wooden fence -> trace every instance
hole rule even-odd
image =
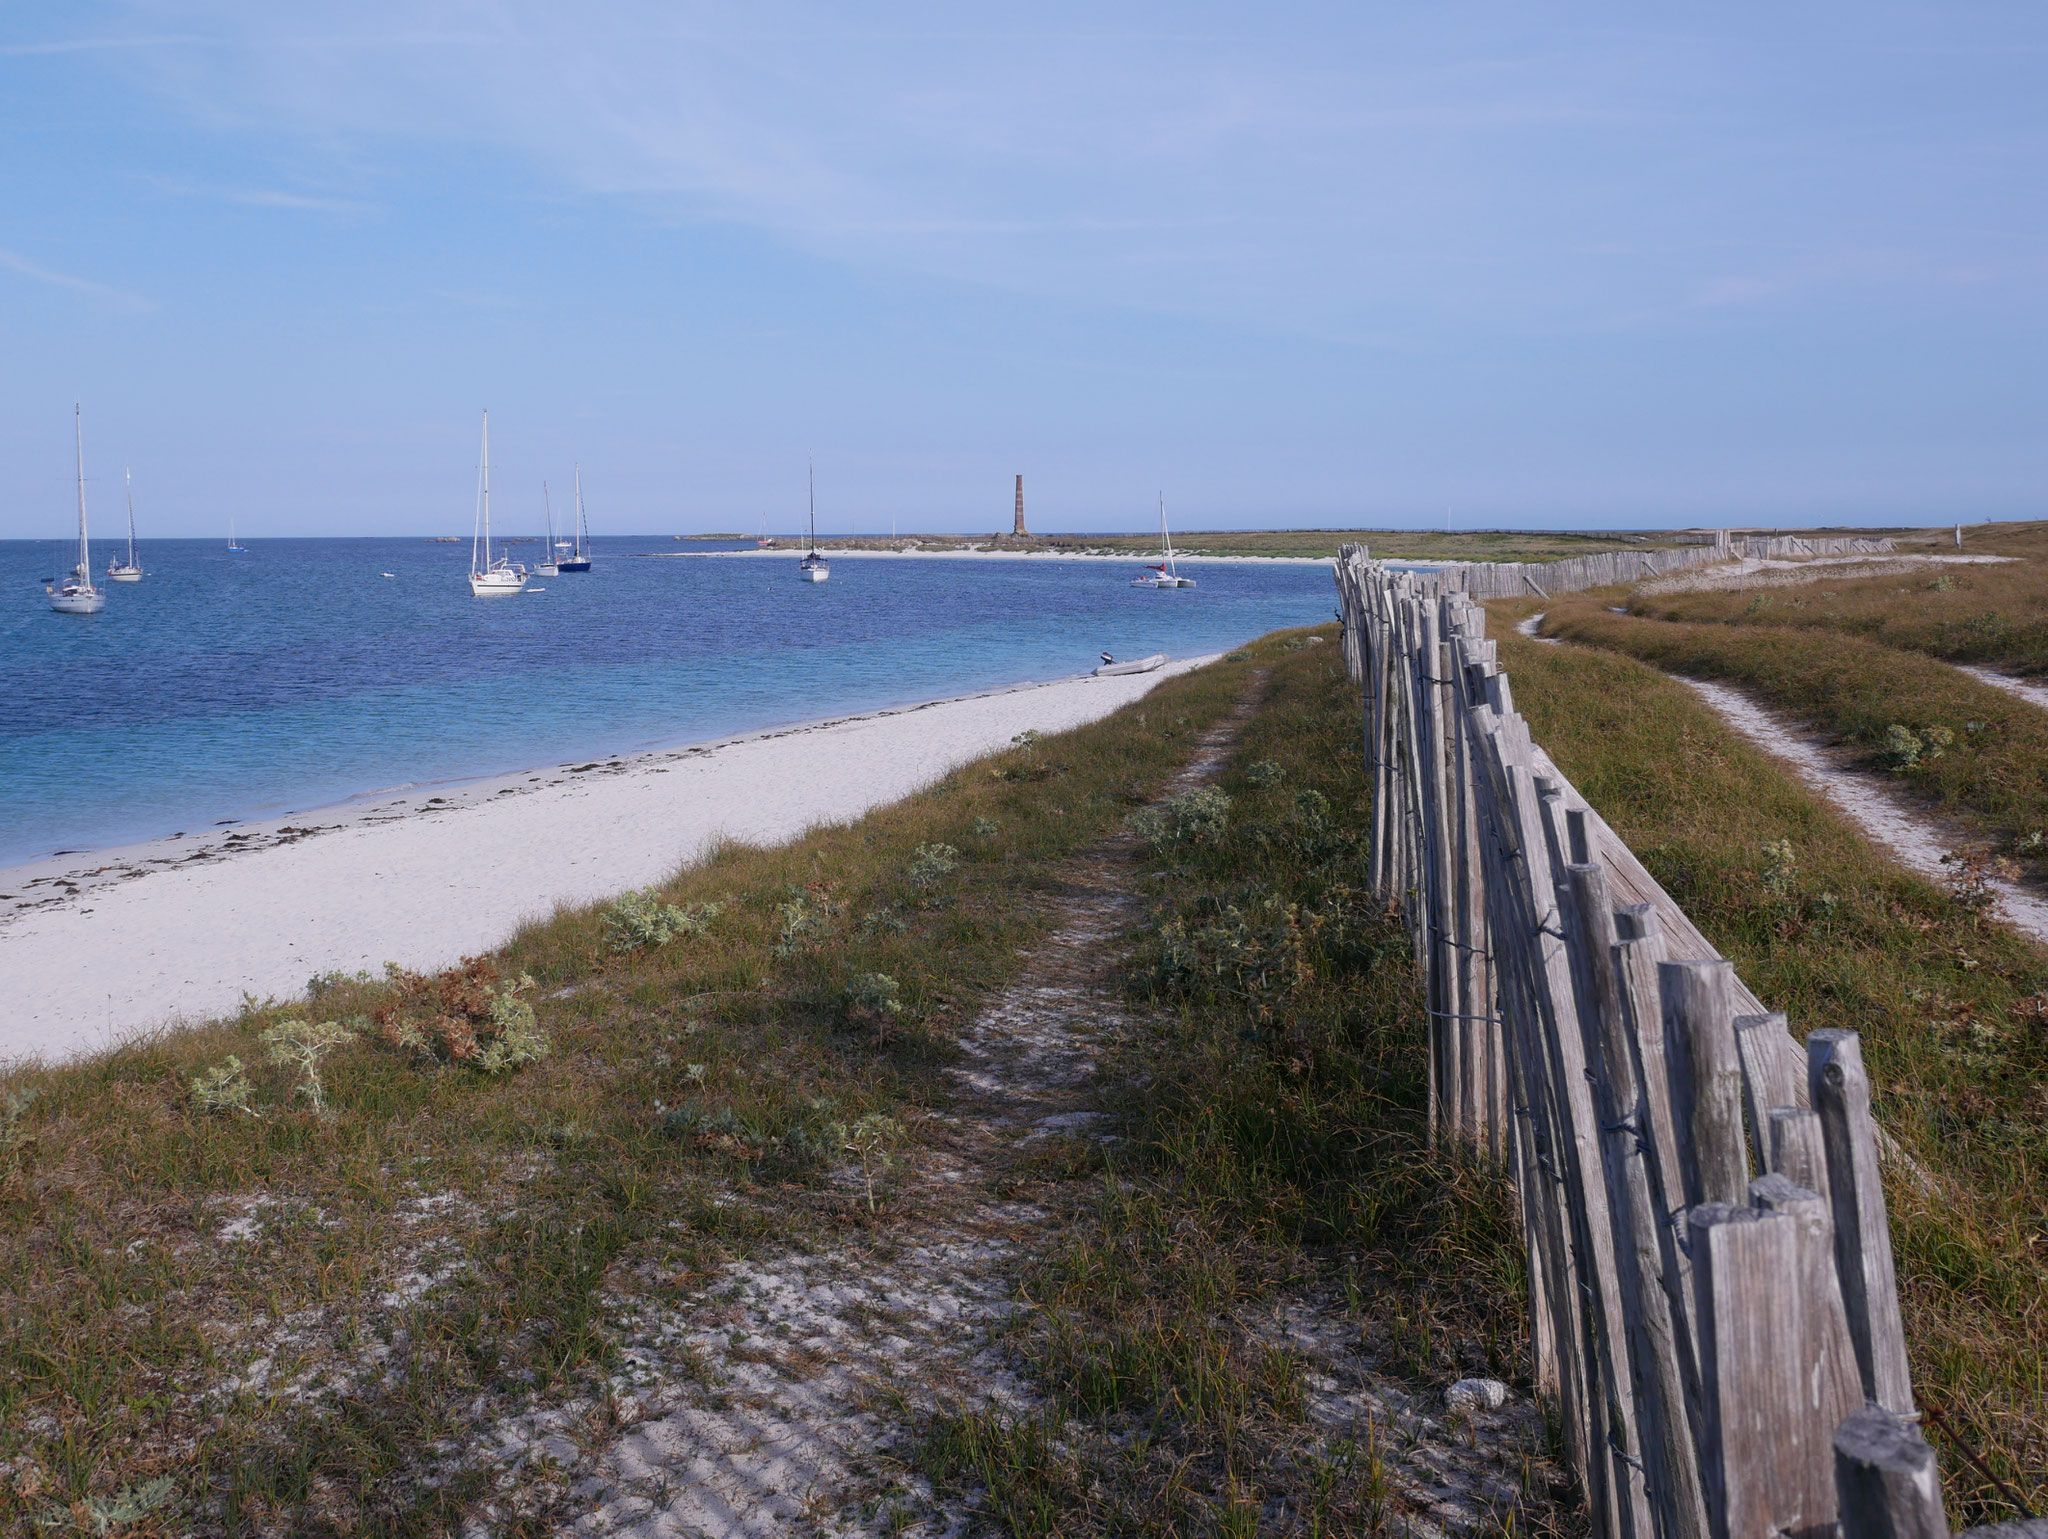
[[[1371,881],[1404,909],[1428,992],[1431,1139],[1467,1157],[1505,1160],[1513,1175],[1527,1251],[1534,1383],[1555,1406],[1600,1539],[1770,1539],[1780,1535],[1947,1535],[1933,1453],[1917,1430],[1866,1076],[1855,1032],[1820,1030],[1797,1042],[1784,1015],[1769,1013],[1530,736],[1461,573],[1393,570],[1348,545],[1337,562],[1346,665],[1363,692],[1365,743],[1372,776]]]
[[[1442,584],[1475,598],[1538,597],[1648,579],[1682,569],[1734,559],[1728,550],[1715,546],[1688,546],[1657,550],[1618,550],[1542,563],[1490,562],[1448,564],[1432,573]]]
[[[1793,559],[1812,557],[1891,553],[1894,548],[1892,540],[1885,537],[1867,537],[1812,539],[1796,537],[1749,537],[1738,542],[1743,556],[1761,559]]]

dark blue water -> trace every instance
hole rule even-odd
[[[240,556],[215,541],[144,541],[142,584],[109,584],[107,609],[91,618],[51,613],[38,582],[74,559],[58,542],[0,542],[0,647],[8,690],[0,716],[0,863],[304,809],[395,786],[463,779],[1087,671],[1103,648],[1123,656],[1217,652],[1273,629],[1328,618],[1334,599],[1326,567],[1201,565],[1195,591],[1161,592],[1128,587],[1138,563],[841,559],[824,585],[800,584],[790,559],[635,559],[632,553],[733,548],[619,536],[597,541],[594,571],[534,580],[545,592],[477,600],[466,589],[470,547],[415,540],[257,540]],[[113,545],[95,542],[94,565],[103,569]]]

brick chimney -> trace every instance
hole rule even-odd
[[[1025,520],[1023,478],[1020,472],[1016,477],[1015,492],[1015,500],[1014,535],[1018,537],[1029,537]]]

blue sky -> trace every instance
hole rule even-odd
[[[815,452],[823,529],[995,529],[1024,471],[1034,525],[1055,530],[1141,527],[1161,486],[1183,526],[1657,526],[1685,523],[1921,522],[2048,516],[2048,11],[2035,4],[1411,5],[1011,5],[178,3],[0,4],[0,538],[61,537],[71,513],[71,403],[82,399],[95,523],[111,533],[126,464],[147,532],[273,534],[467,532],[479,409],[491,408],[498,507],[516,525],[580,458],[597,527],[645,532],[794,526]]]

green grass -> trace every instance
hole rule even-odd
[[[954,1033],[1043,930],[1043,886],[1057,863],[1120,826],[1188,756],[1193,739],[1240,697],[1248,665],[1227,662],[1175,680],[1108,720],[965,767],[923,794],[773,851],[732,845],[661,887],[664,903],[721,905],[701,933],[622,953],[598,910],[566,911],[526,929],[466,982],[326,981],[316,1001],[252,1008],[240,1019],[171,1034],[87,1061],[1,1077],[0,1219],[0,1530],[46,1521],[91,1532],[95,1513],[167,1475],[176,1494],[150,1517],[164,1532],[449,1533],[475,1492],[471,1477],[434,1485],[436,1453],[497,1408],[595,1395],[618,1346],[600,1303],[607,1291],[680,1297],[750,1248],[821,1242],[884,1222],[855,1191],[825,1181],[839,1129],[882,1114],[921,1136],[952,1091],[939,1073]],[[490,1017],[481,979],[525,976],[551,1055],[496,1075],[462,1061],[467,1033]],[[267,1062],[261,1032],[288,1017],[357,1022],[357,1037],[322,1062],[326,1115],[294,1095],[297,1074]],[[199,1109],[189,1081],[234,1053],[248,1066],[255,1114]]]
[[[2036,860],[2048,847],[2048,712],[1931,658],[1855,636],[1766,624],[1682,623],[1611,614],[1600,599],[1577,599],[1553,606],[1544,626],[1546,634],[1633,656],[1667,671],[1735,681],[1859,751],[1868,767],[1890,771],[1928,803],[1967,822],[2009,857]],[[1895,729],[1903,729],[1924,747],[1908,766]]]
[[[1457,1164],[1425,1148],[1423,1011],[1404,929],[1364,892],[1366,777],[1358,746],[1358,705],[1333,645],[1279,654],[1266,699],[1242,733],[1218,783],[1230,802],[1218,833],[1215,803],[1143,821],[1156,838],[1142,865],[1152,899],[1126,973],[1136,1019],[1105,1065],[1124,1133],[1066,1239],[1026,1277],[1033,1312],[1016,1345],[1049,1404],[1034,1417],[964,1412],[934,1428],[924,1462],[938,1482],[982,1487],[1012,1534],[1266,1532],[1258,1513],[1285,1511],[1300,1533],[1402,1533],[1406,1526],[1381,1449],[1332,1444],[1304,1424],[1302,1366],[1253,1327],[1289,1300],[1322,1299],[1391,1379],[1415,1393],[1479,1373],[1526,1385],[1522,1271],[1511,1197],[1500,1172]],[[1570,1525],[1547,1465],[1535,1469],[1517,1530]]]
[[[1787,1012],[1796,1035],[1829,1026],[1861,1032],[1879,1119],[1934,1179],[1929,1190],[1891,1169],[1886,1184],[1917,1393],[1938,1405],[2038,1511],[2048,1502],[2048,1157],[2048,962],[2041,950],[1883,858],[1859,831],[1726,727],[1681,684],[1617,651],[1539,646],[1514,637],[1505,621],[1528,606],[1498,606],[1492,627],[1531,731],[1770,1008]],[[1931,1429],[1940,1451],[1957,1526],[2014,1516]],[[1765,845],[1790,841],[1793,865],[1766,856]],[[1775,866],[1785,891],[1775,896],[1763,878]],[[1585,634],[1589,623],[1570,618],[1566,633]]]
[[[1990,565],[1953,565],[1845,581],[1824,576],[1800,586],[1635,596],[1629,601],[1632,613],[1660,620],[1806,632],[1831,632],[1955,662],[1990,665],[2026,674],[2048,673],[2048,523],[1983,526],[1967,532],[1964,553],[2018,558]],[[1934,553],[1949,553],[1951,548],[1938,538],[1925,544]]]

